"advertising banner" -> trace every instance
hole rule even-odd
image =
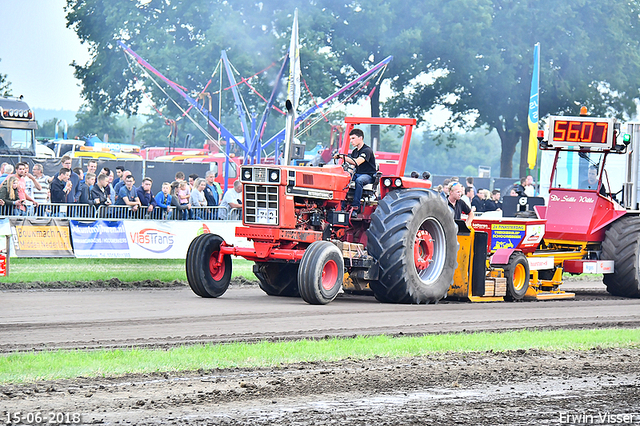
[[[219,221],[156,221],[124,220],[124,224],[129,247],[130,257],[135,258],[161,258],[184,259],[191,241],[197,236],[203,233],[214,233],[220,235],[230,244],[234,244],[238,242],[235,236],[235,227],[241,222]]]
[[[13,242],[16,256],[21,257],[74,257],[71,243],[69,229],[69,222],[67,219],[47,218],[41,219],[16,217],[11,219]]]
[[[525,235],[526,228],[525,224],[493,224],[491,227],[491,250],[510,248],[516,248],[518,245]]]
[[[173,221],[131,220],[111,221],[107,220],[89,221],[79,221],[71,220],[70,224],[73,247],[77,258],[113,258],[117,257],[136,258],[153,258],[184,259],[191,241],[197,236],[203,233],[215,233],[224,238],[229,244],[240,245],[248,245],[248,240],[235,238],[235,228],[242,223],[238,221]]]
[[[70,222],[73,245],[76,257],[81,258],[104,258],[131,257],[128,242],[123,221],[109,221],[105,220],[89,221],[78,221],[72,220]]]

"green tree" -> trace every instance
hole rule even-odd
[[[55,134],[56,129],[56,125],[59,120],[56,116],[52,118],[38,124],[38,128],[37,132],[39,137],[53,138]],[[69,125],[67,129],[67,138],[71,139],[78,135],[73,125]],[[64,126],[62,122],[58,127],[58,138],[60,139],[64,138]]]
[[[269,70],[252,78],[251,85],[266,97],[273,90],[280,60],[288,49],[293,12],[296,7],[302,8],[300,14],[302,71],[304,79],[310,82],[314,97],[326,97],[353,75],[353,71],[344,72],[342,59],[337,55],[323,52],[331,40],[331,26],[343,18],[327,12],[335,2],[325,1],[326,5],[319,5],[314,2],[299,4],[295,1],[258,3],[246,1],[233,2],[196,0],[189,2],[149,2],[138,4],[123,0],[108,2],[100,0],[67,0],[67,25],[72,27],[83,41],[91,45],[94,55],[90,62],[83,65],[75,64],[76,75],[83,83],[83,95],[92,105],[109,112],[121,111],[129,114],[137,111],[142,91],[151,92],[156,106],[167,119],[180,119],[185,113],[168,98],[176,99],[184,109],[188,106],[170,88],[166,94],[159,90],[151,80],[140,78],[142,74],[134,64],[133,71],[115,40],[123,40],[168,78],[184,86],[194,98],[205,86],[217,66],[221,49],[226,50],[236,69],[243,71],[236,79],[263,69]],[[214,116],[222,115],[224,125],[238,135],[241,131],[234,104],[227,99],[223,103],[223,112],[217,111],[218,102],[214,101]],[[251,93],[243,84],[238,87],[253,97],[246,102],[249,113],[255,115],[262,113],[264,102]],[[282,117],[273,111],[267,126],[266,140],[281,128]],[[226,77],[220,85],[219,70],[216,79],[206,90],[214,96],[221,96],[219,87],[228,88]],[[314,104],[314,100],[307,91],[302,90],[300,111]],[[145,127],[145,134],[150,131],[148,126],[155,125],[160,133],[163,120],[154,120]],[[283,108],[285,91],[283,86],[275,104]],[[358,73],[365,69],[358,65]],[[145,89],[139,84],[144,79]]]
[[[436,66],[446,71],[433,81],[412,83],[408,77],[402,75],[392,83],[397,95],[387,104],[389,114],[408,114],[421,116],[435,107],[445,104],[453,112],[447,126],[477,127],[484,125],[497,130],[501,141],[501,176],[512,177],[512,158],[518,143],[528,139],[527,116],[532,67],[532,48],[537,41],[541,43],[540,93],[540,116],[563,113],[576,115],[580,105],[586,105],[593,114],[627,117],[636,111],[634,100],[638,97],[637,81],[640,76],[640,45],[638,2],[617,0],[583,0],[576,2],[558,2],[550,0],[527,0],[523,1],[496,0],[472,2],[491,19],[476,37],[462,40],[454,39],[447,46],[449,53],[443,52]],[[423,38],[424,51],[428,51],[434,44]],[[465,14],[459,14],[457,26],[465,24]],[[452,3],[452,7],[460,8],[462,1]],[[475,122],[467,123],[470,115],[475,117]],[[424,70],[435,70],[425,65]]]
[[[117,124],[117,119],[114,115],[104,111],[100,111],[94,108],[82,107],[80,111],[76,114],[76,122],[74,126],[74,130],[77,136],[97,135],[102,140],[104,134],[109,134],[109,141],[124,141],[125,135],[125,130]]]
[[[500,152],[499,137],[496,131],[488,132],[486,128],[481,128],[470,132],[451,135],[453,140],[448,144],[441,143],[438,131],[427,131],[414,136],[408,155],[406,170],[422,172],[427,171],[435,175],[460,176],[473,176],[477,174],[478,166],[490,166],[492,170],[500,170]]]
[[[5,74],[0,73],[0,97],[7,97],[12,95],[10,87],[10,83],[7,79],[7,75]]]

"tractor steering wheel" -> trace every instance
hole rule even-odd
[[[343,160],[342,166],[343,170],[347,172],[352,175],[355,173],[355,166],[349,163],[345,160],[346,155],[344,154],[338,154],[337,153],[338,157],[342,157],[342,162]],[[337,158],[334,158],[334,164],[338,164],[337,162]]]

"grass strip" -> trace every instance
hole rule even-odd
[[[109,377],[132,373],[187,371],[205,369],[272,367],[301,362],[322,361],[336,361],[348,358],[357,359],[366,359],[378,356],[396,358],[421,356],[432,353],[451,352],[505,351],[522,349],[561,350],[585,350],[597,347],[640,347],[640,329],[595,329],[591,330],[576,330],[485,332],[466,334],[458,333],[409,337],[397,337],[381,336],[276,342],[212,344],[181,346],[165,350],[157,349],[129,349],[86,351],[68,351],[64,350],[14,354],[0,356],[0,384],[86,377]]]
[[[123,282],[135,282],[149,280],[156,280],[164,282],[170,282],[178,280],[186,282],[185,261],[181,259],[112,259],[58,258],[10,258],[10,275],[6,277],[0,277],[0,283],[18,283],[68,281],[87,281],[108,280],[116,278]],[[243,259],[233,259],[233,272],[232,277],[241,276],[250,280],[255,280],[252,270],[253,263]]]

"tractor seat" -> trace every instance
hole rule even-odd
[[[363,190],[366,191],[374,191],[374,184],[372,183],[370,184],[366,184],[363,186]],[[355,189],[355,182],[353,181],[352,180],[349,184],[349,189]]]

